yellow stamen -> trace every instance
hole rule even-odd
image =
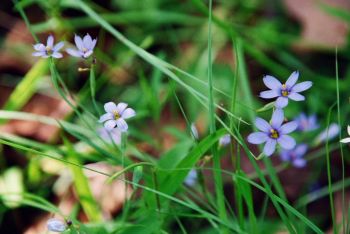
[[[282,96],[286,97],[287,95],[288,97],[289,93],[285,84],[282,84],[282,91],[281,92]]]
[[[121,117],[119,113],[117,112],[119,111],[113,111],[114,116],[115,120],[119,119]]]
[[[270,137],[276,139],[279,137],[279,133],[274,129],[271,129],[270,132]]]

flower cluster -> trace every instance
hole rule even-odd
[[[78,50],[70,48],[66,49],[66,52],[72,56],[86,59],[93,54],[93,50],[97,42],[97,39],[92,39],[90,35],[88,34],[87,34],[82,38],[76,35],[74,39],[77,49]],[[52,57],[55,58],[61,58],[63,57],[62,53],[59,52],[62,48],[64,46],[64,42],[60,42],[55,45],[54,44],[54,38],[51,34],[47,40],[46,47],[44,44],[40,43],[33,45],[35,52],[31,55],[44,58]]]
[[[304,152],[297,146],[295,139],[288,135],[297,129],[303,128],[310,130],[316,127],[316,119],[312,118],[310,122],[303,114],[300,118],[283,124],[284,120],[284,113],[282,109],[288,105],[288,100],[301,101],[305,100],[305,97],[299,93],[306,90],[312,86],[312,81],[307,81],[296,84],[299,77],[299,72],[294,71],[283,85],[282,83],[274,77],[268,75],[263,78],[263,82],[270,90],[261,92],[259,96],[266,99],[277,98],[275,104],[276,110],[274,110],[270,123],[260,118],[256,118],[255,125],[261,131],[249,134],[247,141],[253,144],[260,144],[265,143],[263,151],[264,155],[271,156],[275,151],[278,144],[282,149],[281,153],[283,160],[293,161],[295,165],[301,165],[300,159],[306,151]],[[298,159],[300,161],[294,162],[294,159]]]

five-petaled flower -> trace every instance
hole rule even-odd
[[[54,44],[54,38],[51,34],[47,39],[47,42],[46,47],[44,44],[40,43],[38,43],[34,45],[33,46],[36,51],[31,54],[34,56],[45,58],[52,57],[57,58],[61,58],[64,56],[58,51],[64,46],[64,42],[60,42],[55,45]]]
[[[294,149],[290,150],[282,150],[280,154],[280,156],[283,162],[284,161],[291,162],[294,167],[301,168],[305,166],[306,165],[306,161],[304,158],[305,153],[307,152],[308,146],[305,144],[299,144],[301,145],[297,145]]]
[[[299,116],[294,119],[298,124],[298,126],[297,130],[304,132],[312,131],[317,129],[319,128],[319,124],[317,122],[317,118],[315,114],[310,116],[306,116],[305,113],[301,113]]]
[[[136,112],[131,108],[127,108],[128,104],[124,103],[119,103],[117,106],[114,102],[109,102],[104,105],[104,108],[107,113],[101,116],[99,120],[99,122],[104,123],[104,127],[109,131],[113,130],[117,125],[117,128],[122,132],[126,132],[128,128],[128,126],[125,120],[126,119],[130,118],[136,115]]]
[[[295,71],[290,76],[284,84],[283,84],[274,77],[268,75],[263,78],[263,81],[266,86],[272,90],[260,92],[260,97],[266,99],[277,98],[275,105],[278,108],[283,108],[288,105],[288,99],[296,101],[301,101],[305,100],[305,97],[298,93],[309,89],[312,85],[312,81],[307,81],[296,84],[299,76],[299,72]]]
[[[69,48],[65,51],[72,56],[76,57],[80,57],[85,59],[89,57],[92,53],[97,41],[97,39],[93,39],[93,41],[91,37],[89,34],[86,34],[83,39],[79,36],[75,35],[75,38],[74,38],[76,46],[78,50]]]
[[[297,128],[297,123],[294,121],[289,122],[282,125],[284,118],[284,114],[282,109],[276,109],[272,115],[271,124],[264,120],[260,118],[256,118],[256,123],[255,121],[256,127],[262,132],[251,133],[248,137],[248,142],[255,144],[261,144],[266,142],[264,147],[263,152],[266,156],[270,156],[275,152],[277,142],[282,148],[289,150],[294,148],[296,144],[295,140],[290,136],[286,135],[292,132]]]

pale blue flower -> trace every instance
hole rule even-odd
[[[319,124],[318,124],[316,115],[314,115],[306,116],[305,113],[301,113],[298,117],[294,119],[298,124],[298,126],[297,130],[304,132],[312,131],[317,129],[319,128]]]
[[[190,187],[194,186],[196,184],[198,175],[197,176],[197,171],[195,169],[191,169],[184,181],[184,184]]]
[[[49,231],[54,232],[64,232],[67,228],[67,226],[65,222],[59,219],[53,218],[52,218],[47,221],[47,227]]]
[[[92,39],[90,35],[88,34],[86,34],[83,39],[79,36],[75,35],[75,38],[74,38],[76,46],[78,50],[69,48],[65,51],[72,56],[76,57],[80,57],[85,59],[89,57],[92,53],[97,41],[97,39]]]
[[[225,146],[230,144],[231,142],[231,138],[230,134],[226,134],[220,138],[219,141],[219,145],[221,146]]]
[[[342,143],[350,143],[350,137],[348,137],[346,138],[345,138],[339,141]],[[348,126],[347,129],[348,135],[350,136],[350,126]]]
[[[340,127],[339,125],[335,123],[331,123],[328,128],[327,128],[323,131],[316,137],[316,141],[317,143],[324,142],[328,140],[330,140],[337,136],[339,136],[338,135],[340,131]]]
[[[276,148],[277,143],[283,148],[289,150],[294,148],[296,144],[295,139],[288,135],[286,135],[292,132],[297,128],[297,123],[293,121],[287,123],[282,125],[284,118],[284,114],[282,109],[276,109],[273,113],[271,120],[271,124],[264,120],[260,118],[256,118],[255,126],[262,132],[251,133],[248,137],[248,142],[255,144],[261,144],[266,142],[264,147],[263,152],[267,157],[273,154]]]
[[[117,127],[121,132],[126,132],[128,128],[128,126],[125,120],[135,116],[136,112],[131,108],[127,108],[128,104],[124,103],[119,103],[117,106],[114,102],[109,102],[104,105],[104,108],[107,113],[101,116],[99,120],[100,123],[104,123],[104,127],[108,130],[110,131],[114,129],[117,125]]]
[[[64,56],[58,51],[64,46],[64,42],[60,42],[55,45],[54,44],[54,38],[51,34],[47,39],[47,43],[46,46],[44,44],[40,43],[33,45],[33,46],[36,51],[31,54],[34,56],[45,58],[52,57],[57,58],[61,58]]]
[[[288,105],[288,99],[296,101],[301,101],[305,100],[305,97],[298,93],[309,89],[312,85],[312,81],[307,81],[296,84],[299,77],[299,72],[295,71],[290,76],[287,80],[285,84],[283,84],[274,77],[268,75],[263,78],[263,81],[266,86],[272,90],[260,92],[260,97],[266,99],[277,98],[275,105],[278,108],[283,108]]]
[[[307,151],[308,147],[306,144],[299,144],[301,145],[297,145],[294,149],[290,150],[282,150],[280,154],[280,156],[283,162],[284,161],[291,162],[292,165],[298,168],[300,168],[305,167],[305,166],[307,162],[304,158],[305,155]]]

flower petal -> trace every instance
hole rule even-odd
[[[122,132],[126,132],[128,128],[128,126],[124,119],[120,118],[116,121],[118,129]]]
[[[350,143],[350,137],[346,138],[343,139],[339,141],[342,143]]]
[[[264,132],[269,132],[271,128],[271,126],[268,122],[261,118],[257,117],[255,121],[255,124],[258,129]]]
[[[90,49],[92,45],[92,39],[90,35],[88,34],[86,34],[83,39],[83,43],[85,48],[88,49]]]
[[[266,75],[263,79],[264,84],[269,88],[272,89],[276,89],[276,90],[280,89],[282,85],[280,81],[278,81],[275,77],[268,75]]]
[[[92,51],[96,45],[97,39],[94,39],[92,42],[92,44],[90,48]]]
[[[57,51],[56,52],[61,49],[64,45],[64,42],[60,42],[58,43],[53,47],[53,51]]]
[[[136,114],[136,113],[132,108],[128,108],[123,111],[121,116],[123,119],[127,119],[135,116]]]
[[[104,127],[109,131],[110,131],[115,128],[116,124],[117,126],[117,121],[113,120],[108,120],[104,123]]]
[[[288,98],[286,97],[278,97],[275,103],[275,106],[278,108],[283,108],[287,106],[288,104]]]
[[[65,50],[67,51],[66,52],[72,56],[77,57],[82,57],[82,52],[74,49],[69,48]]]
[[[267,90],[269,91],[264,91],[260,93],[260,97],[263,98],[267,99],[274,98],[281,95],[279,94],[278,90]]]
[[[282,109],[277,109],[273,112],[271,120],[271,126],[275,129],[279,129],[281,126],[283,122],[284,118],[284,113]]]
[[[347,126],[347,131],[350,136],[350,125]]]
[[[297,146],[294,151],[295,151],[295,155],[299,158],[303,157],[307,151],[308,147],[306,144],[301,144]]]
[[[110,113],[106,113],[100,117],[99,122],[102,123],[108,120],[113,120],[114,119],[114,115]]]
[[[89,50],[83,54],[84,59],[85,58],[87,58],[94,52],[92,50]]]
[[[304,81],[306,82],[302,82],[297,84],[293,87],[291,91],[294,92],[300,92],[304,91],[308,89],[312,86],[312,82],[310,81]]]
[[[281,147],[285,149],[290,150],[294,148],[296,144],[296,141],[291,136],[285,135],[281,135],[277,140],[277,141],[280,145]]]
[[[47,39],[47,46],[51,48],[53,48],[54,40],[54,38],[51,34]]]
[[[128,105],[128,104],[122,102],[118,104],[116,108],[118,113],[121,114],[122,114],[124,110],[125,110]]]
[[[273,139],[268,139],[268,140],[265,145],[263,151],[263,152],[266,156],[270,156],[274,153],[276,146],[277,141]]]
[[[40,57],[38,56],[45,56],[46,54],[47,53],[43,52],[37,51],[39,52],[34,52],[33,51],[32,56]]]
[[[292,121],[290,122],[289,122],[285,124],[283,124],[280,128],[280,130],[279,128],[281,134],[288,134],[294,131],[298,127],[298,123],[296,121]]]
[[[109,102],[104,104],[104,109],[106,112],[114,114],[115,111],[118,111],[116,104],[113,102]],[[119,111],[118,113],[120,113]]]
[[[306,162],[307,163],[305,159],[296,159],[294,160],[293,160],[292,164],[297,168],[301,168],[306,166]]]
[[[38,51],[44,52],[45,50],[45,45],[41,43],[40,43],[33,45],[33,48]]]
[[[297,81],[299,76],[299,72],[298,71],[294,71],[287,80],[285,84],[288,87],[286,88],[290,88],[294,86]]]
[[[75,38],[74,38],[76,46],[80,51],[82,51],[84,46],[83,43],[83,41],[81,37],[77,35],[75,35]]]
[[[291,92],[288,96],[289,98],[295,101],[304,101],[305,99],[305,97],[304,96],[300,94],[295,92]]]
[[[61,58],[64,56],[62,54],[58,52],[54,52],[51,56],[55,58]]]
[[[266,133],[262,132],[254,132],[249,135],[247,139],[249,143],[254,144],[260,144],[266,142],[268,139],[268,135]]]
[[[280,157],[282,161],[289,161],[290,159],[290,151],[288,150],[282,150],[280,154]]]

